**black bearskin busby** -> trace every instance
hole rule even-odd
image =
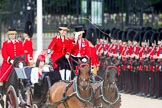
[[[33,25],[31,21],[27,21],[25,24],[25,26],[24,33],[28,34],[31,39],[33,35]]]

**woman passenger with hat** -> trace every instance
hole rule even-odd
[[[2,94],[2,90],[3,82],[7,82],[7,79],[10,74],[12,68],[14,63],[14,56],[19,56],[24,55],[24,51],[22,42],[21,41],[16,39],[16,35],[17,33],[15,29],[11,28],[10,28],[7,33],[9,37],[9,39],[3,42],[2,51],[2,55],[3,59],[2,66],[0,70],[0,91]]]
[[[69,42],[70,42],[68,38],[66,37],[67,31],[69,31],[69,29],[68,29],[67,24],[62,24],[62,26],[61,24],[59,28],[58,31],[59,29],[59,34],[58,36],[54,36],[50,44],[49,44],[47,53],[52,55],[51,56],[50,59],[51,59],[53,64],[53,68],[55,69],[55,73],[58,72],[60,73],[62,80],[70,80],[71,74],[71,72],[68,60],[69,60],[70,50],[70,46]]]
[[[36,62],[36,67],[34,68],[32,68],[31,73],[31,83],[33,84],[38,83],[38,79],[42,77],[42,73],[44,68],[45,62],[45,53],[44,55],[43,53],[39,55]]]

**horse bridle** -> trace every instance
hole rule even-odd
[[[109,103],[111,105],[115,104],[119,99],[119,91],[115,83],[116,89],[116,93],[117,95],[115,99],[113,100],[115,101],[112,101],[104,96],[104,85],[102,80],[100,88],[101,94],[98,98],[101,97],[102,98],[104,102]]]
[[[108,85],[108,89],[109,89],[111,84],[113,84],[115,86],[116,90],[117,91],[115,91],[117,95],[116,96],[114,100],[112,101],[105,96],[104,93],[104,88],[105,88],[104,84],[104,80],[100,82],[100,92],[101,94],[96,98],[102,98],[103,101],[109,104],[110,104],[110,106],[116,103],[119,99],[119,91],[117,85],[116,87],[116,82],[115,81],[111,82],[110,83],[107,79]],[[109,66],[106,68],[110,69],[108,68],[113,68],[117,69],[117,67],[115,66]],[[97,107],[102,107],[102,102],[100,106]]]
[[[78,86],[82,91],[87,90],[88,90],[89,87],[90,89],[90,79],[88,79],[88,80],[84,78],[82,79],[79,77],[80,82]],[[83,83],[87,83],[86,84],[84,87]]]
[[[68,105],[66,101],[67,100],[74,95],[76,95],[78,99],[84,102],[85,102],[85,106],[88,104],[86,103],[93,104],[89,101],[91,101],[94,93],[92,92],[93,90],[92,86],[90,89],[91,89],[91,93],[89,97],[88,98],[84,98],[80,95],[77,84],[78,82],[77,78],[78,80],[78,76],[76,76],[73,81],[75,81],[73,83],[69,83],[65,89],[67,90],[63,92],[66,92],[62,94],[66,94],[67,91],[69,87],[73,84],[73,89],[74,93],[73,91],[69,96],[64,97],[62,100],[52,103],[46,103],[47,107],[48,105],[52,105],[56,106],[61,103],[63,103],[65,107],[66,108],[68,108]]]

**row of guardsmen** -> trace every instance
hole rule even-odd
[[[130,28],[124,31],[116,28],[111,29],[111,33],[109,30],[100,33],[99,42],[96,46],[98,56],[105,56],[110,59],[112,63],[111,65],[115,64],[117,61],[119,62],[117,66],[118,68],[118,85],[120,92],[135,94],[148,97],[157,98],[162,98],[162,45],[162,30],[160,29],[153,29],[151,27],[147,27],[140,29],[134,28]]]

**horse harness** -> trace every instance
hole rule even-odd
[[[78,84],[77,78],[78,80],[78,76],[76,76],[73,81],[74,82],[64,81],[64,82],[68,83],[62,95],[62,99],[59,101],[51,103],[47,103],[45,104],[53,106],[57,106],[62,103],[64,103],[62,104],[66,107],[64,108],[69,108],[68,103],[67,105],[67,100],[74,95],[76,95],[77,98],[81,101],[85,103],[85,107],[83,108],[87,108],[87,104],[89,103],[89,104],[93,105],[90,101],[92,100],[94,92],[93,93],[93,89],[91,86],[91,92],[89,93],[91,93],[89,97],[87,98],[85,98],[81,97],[80,93],[79,92],[77,82]],[[66,94],[68,90],[73,84],[73,91],[75,92],[73,92],[68,96],[66,96]]]
[[[109,99],[104,96],[104,90],[103,92],[104,88],[104,85],[102,80],[100,83],[100,87],[97,88],[96,91],[99,89],[100,89],[100,95],[95,99],[97,99],[101,98],[104,102],[109,104],[108,108],[113,108],[112,104],[113,105],[114,104],[120,99],[119,92],[118,88],[116,86],[116,93],[117,95],[115,99],[113,100],[115,101],[110,101]],[[95,106],[94,108],[103,108],[102,104],[101,102],[99,106]]]

